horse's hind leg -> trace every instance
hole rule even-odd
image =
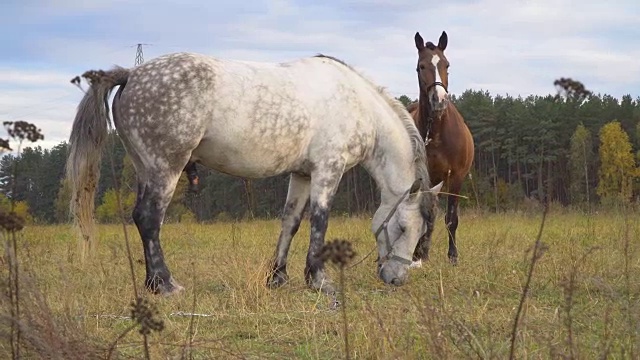
[[[299,228],[304,212],[309,200],[310,182],[310,178],[291,173],[287,198],[283,213],[281,230],[277,245],[274,264],[273,265],[272,273],[267,282],[267,286],[271,288],[275,288],[280,286],[287,282],[288,278],[286,269],[288,252],[292,240]]]
[[[133,218],[142,239],[145,259],[146,271],[145,285],[148,290],[156,294],[169,295],[184,289],[174,281],[164,259],[159,237],[160,229],[162,222],[181,173],[181,169],[169,173],[157,170],[157,173],[166,173],[161,176],[153,176],[138,184],[138,191],[136,204],[133,213]]]
[[[186,173],[189,183],[189,191],[196,193],[199,191],[199,179],[197,171],[196,163],[191,161],[189,161],[186,166],[185,166],[183,171]]]

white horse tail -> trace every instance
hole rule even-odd
[[[108,102],[111,91],[118,85],[125,85],[129,77],[129,70],[121,68],[116,68],[110,71],[88,71],[81,75],[89,81],[90,87],[78,107],[69,141],[69,154],[66,165],[66,176],[71,186],[70,213],[74,220],[74,225],[80,232],[79,245],[80,254],[83,259],[88,245],[90,250],[95,247],[96,229],[94,214],[94,200],[100,174],[100,167],[103,147],[108,134],[109,110]]]

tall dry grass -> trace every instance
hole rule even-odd
[[[167,224],[163,227],[162,239],[169,267],[187,290],[177,297],[163,298],[142,294],[157,308],[165,329],[149,334],[149,357],[154,358],[284,358],[319,359],[345,357],[344,338],[347,331],[350,358],[451,358],[508,358],[514,321],[531,265],[532,251],[541,222],[540,214],[486,214],[470,212],[462,214],[459,231],[460,264],[453,268],[446,259],[446,238],[440,217],[434,235],[431,261],[422,268],[412,271],[410,283],[400,288],[387,287],[376,278],[374,255],[352,268],[344,268],[347,328],[341,311],[332,309],[332,298],[307,289],[302,275],[308,242],[309,223],[304,223],[292,245],[289,265],[290,283],[274,291],[264,286],[279,228],[279,221],[258,221],[204,225]],[[515,334],[514,358],[637,358],[639,342],[640,308],[638,304],[640,264],[638,257],[640,226],[637,213],[625,214],[620,209],[593,215],[551,210],[540,238],[548,250],[538,259],[524,300]],[[100,226],[101,240],[95,257],[82,264],[77,261],[74,233],[66,226],[27,227],[18,241],[22,278],[24,352],[35,358],[53,353],[52,358],[104,358],[114,340],[134,325],[129,308],[133,298],[126,250],[121,226]],[[327,239],[342,238],[351,242],[359,260],[375,247],[367,218],[331,218]],[[144,358],[144,347],[139,331],[130,331],[116,344],[114,358]],[[142,245],[134,234],[131,251],[137,280],[144,277]],[[0,357],[11,357],[6,331],[10,316],[2,303]],[[339,280],[338,268],[327,266],[332,279]],[[128,233],[137,234],[131,226]]]

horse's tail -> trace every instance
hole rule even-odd
[[[91,85],[78,106],[69,141],[69,154],[66,165],[66,175],[71,187],[70,213],[74,220],[74,224],[80,233],[79,246],[81,257],[85,254],[87,245],[91,249],[95,247],[96,229],[94,214],[94,200],[100,174],[100,167],[103,147],[108,135],[109,111],[108,100],[113,88],[119,85],[125,85],[129,77],[129,70],[121,68],[116,68],[110,71],[86,71],[82,76],[90,81]]]

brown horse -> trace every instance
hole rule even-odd
[[[456,231],[458,224],[458,197],[464,180],[470,170],[474,157],[474,143],[472,135],[463,118],[449,98],[448,89],[448,74],[449,62],[444,54],[448,40],[447,34],[443,31],[437,46],[430,42],[425,43],[419,33],[415,33],[415,43],[418,53],[417,73],[420,92],[418,102],[408,106],[408,110],[411,114],[421,135],[425,140],[427,155],[427,164],[431,182],[435,184],[444,181],[443,191],[449,193],[445,218],[445,222],[449,237],[448,257],[452,264],[457,264],[458,253],[456,245]],[[414,265],[419,266],[423,260],[428,260],[430,243],[430,232],[434,229],[429,229],[428,233],[421,238],[414,252]]]

